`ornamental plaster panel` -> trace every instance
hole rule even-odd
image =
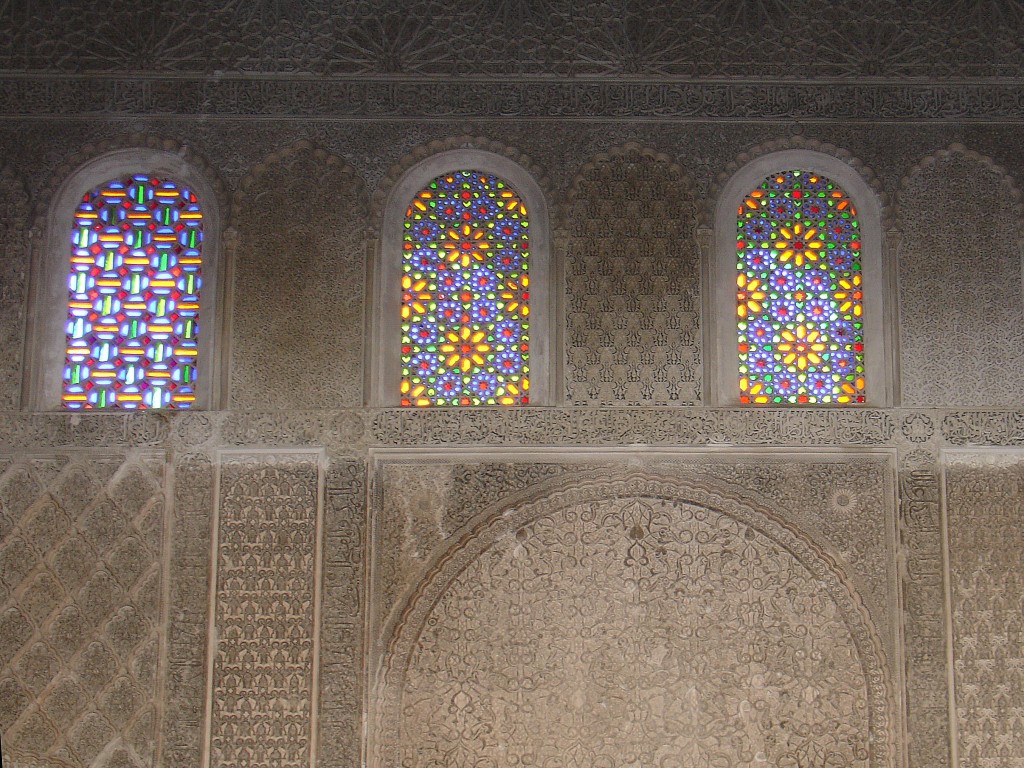
[[[514,494],[527,491],[551,478],[600,470],[611,474],[638,463],[689,482],[712,482],[735,493],[769,503],[816,540],[826,543],[842,562],[875,619],[889,659],[898,657],[896,612],[895,459],[892,453],[855,450],[823,452],[815,458],[799,451],[730,452],[713,454],[673,449],[656,450],[641,448],[631,452],[572,449],[494,451],[494,461],[466,462],[458,457],[466,452],[457,448],[446,458],[428,455],[390,459],[387,450],[379,455],[377,478],[381,491],[376,524],[375,571],[376,607],[379,615],[386,616],[438,550],[476,516]]]
[[[955,764],[961,768],[1014,765],[1024,757],[1024,668],[1021,651],[1024,628],[1024,580],[1021,576],[1020,553],[1024,540],[1020,528],[1024,457],[1020,451],[954,451],[943,454],[943,470],[952,632],[951,645],[953,672],[952,719],[956,728],[954,744]]]
[[[946,655],[946,629],[944,611],[944,571],[942,557],[939,474],[936,457],[919,450],[903,462],[899,477],[899,559],[905,653],[905,702],[908,738],[907,751],[909,767],[951,766],[949,723],[947,705],[948,685]]]
[[[693,235],[696,213],[692,185],[679,166],[651,150],[634,145],[614,149],[587,164],[575,179],[563,214],[567,233],[564,260],[566,303],[566,401],[575,405],[692,405],[701,403],[703,378],[700,261]]]
[[[339,158],[303,141],[269,157],[243,181],[235,200],[233,221],[239,235],[234,270],[231,357],[231,406],[243,409],[297,409],[328,405],[350,406],[362,403],[363,301],[365,280],[364,199],[362,183]]]
[[[317,765],[319,633],[323,500],[322,456],[317,452],[260,452],[226,451],[218,455],[217,514],[213,547],[216,574],[211,588],[211,631],[208,655],[207,734],[203,766],[279,766],[295,768]]]
[[[359,765],[362,753],[362,715],[365,661],[363,636],[366,613],[365,590],[366,470],[364,462],[344,456],[331,457],[326,475],[323,565],[323,597],[320,636],[320,740],[318,751],[320,764],[342,766]]]
[[[0,718],[5,758],[47,768],[141,768],[153,765],[158,749],[159,700],[165,655],[167,541],[166,520],[167,466],[162,452],[70,452],[6,457],[0,479]]]
[[[4,163],[0,168],[0,362],[0,410],[12,410],[20,401],[20,386],[22,375],[22,352],[29,262],[30,232],[28,225],[29,199],[22,180],[19,175]]]
[[[169,621],[166,637],[168,661],[165,685],[165,705],[160,757],[154,764],[158,766],[202,765],[203,735],[206,719],[206,695],[208,682],[206,656],[209,633],[209,585],[213,531],[212,522],[216,507],[214,457],[208,452],[180,450],[174,453],[174,531],[169,581]]]
[[[901,240],[898,257],[902,386],[903,404],[914,406],[974,407],[995,406],[1012,407],[1019,400],[1016,382],[1024,373],[1024,297],[1020,242],[1022,227],[1021,195],[1013,179],[991,161],[956,145],[922,160],[901,183],[899,201]]]
[[[542,757],[553,750],[575,765],[616,764],[624,752],[639,762],[659,761],[798,764],[895,765],[895,722],[890,675],[873,625],[838,563],[778,519],[698,484],[665,475],[602,471],[581,475],[505,500],[441,550],[389,632],[374,724],[373,765],[415,765],[458,754]],[[828,677],[804,667],[827,665]],[[756,596],[746,603],[743,596],[756,583]],[[714,654],[701,653],[709,639],[715,643]]]

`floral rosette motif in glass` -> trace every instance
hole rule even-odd
[[[810,404],[861,403],[866,402],[860,224],[852,200],[833,181],[812,172],[794,170],[771,175],[745,197],[738,209],[736,282],[740,402],[760,404]]]
[[[464,170],[442,175],[416,194],[407,210],[404,225],[402,272],[402,373],[400,392],[402,406],[516,405],[529,403],[529,251],[527,210],[517,193],[498,177],[476,171]]]

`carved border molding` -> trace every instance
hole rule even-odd
[[[387,643],[378,684],[379,709],[374,720],[375,736],[380,740],[372,747],[378,762],[385,765],[384,752],[398,733],[400,694],[407,664],[424,622],[449,582],[500,538],[507,536],[552,507],[634,496],[653,497],[670,501],[680,501],[720,512],[762,533],[792,554],[810,572],[839,607],[853,639],[868,682],[873,765],[893,765],[895,757],[895,706],[893,696],[892,672],[886,662],[878,634],[861,597],[830,554],[772,512],[708,487],[661,475],[629,470],[608,478],[607,472],[591,473],[552,481],[520,494],[512,494],[481,515],[446,550],[442,551],[406,600],[405,607],[383,633]]]
[[[270,79],[241,76],[205,77],[133,77],[70,75],[4,75],[0,92],[0,117],[103,118],[147,115],[157,117],[306,118],[332,120],[415,120],[557,118],[702,120],[855,121],[977,121],[1024,122],[1024,90],[1019,81],[901,82],[863,83],[841,81],[800,83],[728,80],[629,80],[527,78],[456,81],[450,78],[338,79],[303,77]]]
[[[929,453],[942,446],[1024,446],[1024,410],[914,409],[742,409],[687,407],[659,408],[530,408],[499,410],[441,409],[417,410],[395,408],[273,412],[157,412],[125,414],[35,414],[7,412],[0,414],[0,446],[11,449],[169,446],[189,452],[214,446],[337,446],[347,452],[372,446],[477,445],[506,446],[605,445],[776,445],[784,447],[808,445],[896,446]]]

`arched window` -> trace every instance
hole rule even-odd
[[[451,405],[512,405],[529,403],[529,221],[527,208],[518,193],[500,177],[473,170],[460,170],[438,176],[415,195],[406,212],[403,248],[402,357],[401,404],[408,406]]]
[[[71,234],[71,249],[62,404],[69,409],[122,408],[187,408],[195,403],[202,259],[203,215],[196,195],[186,186],[143,173],[110,180],[87,192],[76,209]]]
[[[375,318],[372,399],[376,404],[415,407],[438,406],[517,406],[549,403],[553,373],[548,332],[552,316],[546,205],[537,183],[521,167],[504,157],[479,150],[465,149],[439,153],[416,164],[396,183],[384,208],[380,267],[375,271],[377,300]]]
[[[716,389],[720,402],[770,406],[890,404],[892,388],[889,375],[888,282],[882,268],[880,210],[877,198],[857,172],[836,157],[798,150],[789,150],[760,157],[736,173],[723,190],[716,215],[716,245],[718,256],[714,264],[718,363]]]
[[[862,403],[866,401],[860,225],[853,202],[835,182],[815,172],[787,169],[769,176],[743,199],[737,213],[737,318],[740,402],[763,404],[808,403]]]
[[[117,150],[91,160],[69,175],[55,192],[47,214],[44,245],[33,253],[26,370],[22,401],[27,408],[116,412],[145,409],[215,408],[222,401],[221,371],[213,351],[223,309],[216,299],[219,252],[219,200],[215,186],[190,163],[185,153],[139,147]]]

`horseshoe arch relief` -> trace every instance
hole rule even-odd
[[[867,611],[832,556],[772,514],[712,490],[655,475],[631,474],[615,478],[591,476],[558,483],[482,517],[435,560],[389,629],[372,716],[371,764],[379,768],[450,766],[556,766],[560,768],[630,766],[889,768],[897,764],[891,674]]]

